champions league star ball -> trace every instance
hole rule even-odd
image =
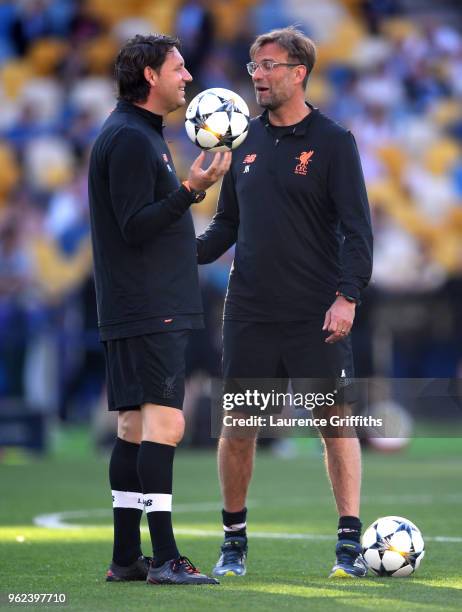
[[[417,570],[425,554],[424,543],[420,530],[410,521],[404,518],[396,516],[388,516],[377,519],[365,532],[362,538],[363,555],[370,569],[378,576],[401,577],[408,576]]]
[[[235,149],[244,141],[247,136],[250,118],[249,110],[245,101],[237,94],[227,89],[221,88],[212,88],[199,93],[190,103],[186,111],[185,125],[186,131],[191,141],[202,149],[214,152],[221,151],[227,151]]]

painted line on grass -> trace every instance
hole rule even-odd
[[[54,529],[59,529],[112,528],[112,525],[94,524],[96,525],[70,523],[65,521],[79,519],[108,517],[113,513],[108,509],[95,509],[91,510],[80,510],[38,515],[32,520],[36,526]],[[250,537],[260,539],[325,541],[335,539],[333,535],[321,534],[278,532],[268,532],[250,531]],[[208,530],[189,528],[174,528],[175,534],[180,535],[199,537],[222,537],[222,530]],[[179,505],[173,510],[180,513],[204,511],[205,508],[215,510],[220,508],[220,504],[213,502]],[[462,537],[456,536],[427,536],[424,541],[446,543],[462,543]],[[148,532],[147,528],[142,528],[142,532]],[[253,506],[257,505],[254,501]]]
[[[66,529],[81,528],[89,525],[82,525],[66,522],[70,520],[92,518],[108,517],[112,516],[112,511],[109,507],[105,509],[94,509],[65,511],[54,513],[37,515],[33,520],[33,523],[38,526],[56,529]],[[213,511],[221,511],[221,504],[218,502],[198,502],[186,504],[175,504],[173,508],[174,513],[189,513]],[[248,502],[247,507],[255,508],[257,504],[254,502]]]
[[[335,535],[301,533],[255,532],[250,530],[249,537],[254,538],[284,540],[309,540],[314,541],[335,540]],[[177,535],[187,535],[203,537],[223,537],[223,530],[209,530],[189,529],[175,528],[174,530]],[[428,537],[424,537],[425,541],[449,543],[458,543],[462,542],[462,537],[438,536]]]
[[[362,503],[386,504],[415,504],[430,505],[436,503],[462,503],[462,493],[452,493],[438,496],[430,494],[362,496]],[[93,517],[109,517],[113,512],[109,509],[65,511],[56,513],[40,515],[34,518],[34,524],[45,527],[70,529],[82,526],[65,522],[69,520]],[[269,502],[273,506],[307,506],[315,504],[332,503],[332,497],[326,496],[314,498],[308,497],[295,496],[279,502],[275,499],[269,500],[250,500],[246,503],[248,508],[254,508],[260,506],[267,506]],[[174,504],[173,509],[174,513],[215,512],[221,512],[221,501],[213,502],[196,502],[184,504]]]

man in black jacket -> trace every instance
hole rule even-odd
[[[180,185],[169,150],[163,136],[163,116],[185,104],[185,87],[192,79],[178,50],[178,40],[167,36],[135,36],[123,46],[117,58],[115,71],[119,94],[117,107],[105,122],[92,150],[89,174],[89,193],[99,327],[106,355],[109,410],[118,411],[118,435],[111,458],[109,471],[113,502],[114,530],[113,560],[107,575],[107,581],[146,580],[153,584],[217,584],[216,580],[200,573],[177,549],[171,523],[173,461],[175,448],[183,436],[184,420],[181,410],[184,396],[185,350],[190,330],[203,326],[196,257],[195,236],[190,206],[204,198],[205,191],[229,169],[231,153],[216,154],[208,169],[202,170],[203,152],[192,164],[188,179]],[[143,506],[146,510],[154,554],[152,562],[142,556],[140,544],[140,522]]]
[[[246,67],[252,77],[258,103],[265,109],[262,115],[252,120],[247,139],[234,154],[231,168],[224,178],[216,214],[204,234],[198,237],[198,263],[211,263],[236,242],[236,250],[225,303],[223,337],[224,343],[223,364],[226,389],[234,379],[291,379],[294,387],[304,379],[319,379],[313,391],[334,392],[354,375],[349,337],[361,291],[370,280],[372,259],[372,237],[368,202],[358,153],[353,135],[305,102],[305,86],[315,61],[315,48],[313,42],[293,27],[258,36],[250,51],[251,61]],[[330,576],[364,576],[367,570],[361,554],[359,509],[361,473],[360,446],[356,436],[333,437],[330,428],[321,430],[325,448],[326,463],[339,515],[337,559]],[[219,442],[219,469],[224,500],[223,519],[225,538],[220,558],[214,570],[215,575],[244,574],[247,549],[246,526],[246,496],[252,473],[256,436],[239,437],[228,432]]]

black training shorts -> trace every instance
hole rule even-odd
[[[184,397],[185,365],[185,352],[189,338],[190,330],[155,333],[103,342],[106,358],[108,406],[109,410],[138,410],[143,403],[150,403],[182,409]]]
[[[225,392],[236,392],[243,390],[243,386],[261,389],[267,392],[276,386],[275,391],[286,391],[290,378],[294,392],[342,393],[337,398],[342,401],[351,402],[355,400],[353,387],[350,383],[354,375],[351,339],[347,337],[333,344],[326,344],[325,339],[331,334],[322,330],[323,322],[319,320],[269,323],[225,320],[223,327],[223,371]]]

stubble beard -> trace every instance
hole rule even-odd
[[[282,105],[283,101],[272,93],[265,101],[264,94],[262,95],[258,92],[256,92],[256,100],[258,105],[265,109],[270,111],[274,111],[278,109]]]
[[[276,109],[278,105],[274,103],[272,97],[268,97],[265,102],[265,100],[264,96],[263,96],[258,92],[256,92],[256,100],[258,105],[265,109],[271,110],[275,110]]]

